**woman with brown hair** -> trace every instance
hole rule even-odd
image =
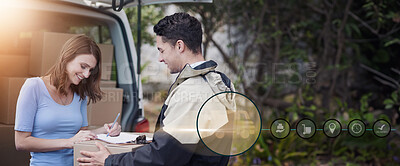
[[[111,136],[118,136],[121,130],[121,125],[115,125],[111,128],[112,123],[106,124],[102,127],[94,130],[87,130],[87,104],[101,100],[102,94],[99,85],[101,73],[101,53],[99,48],[95,42],[85,35],[77,35],[66,42],[62,48],[61,55],[56,63],[45,76],[32,78],[27,79],[21,89],[18,99],[17,104],[15,126],[15,142],[17,150],[23,150],[31,152],[30,166],[39,165],[41,166],[48,165],[54,166],[65,165],[73,166],[73,144],[77,142],[94,139],[97,134],[109,132]]]

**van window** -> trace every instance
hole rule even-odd
[[[93,26],[73,26],[69,29],[68,33],[79,34],[84,34],[91,37],[96,43],[107,44],[112,44],[109,30],[106,26],[102,25],[95,25]]]

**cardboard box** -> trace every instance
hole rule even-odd
[[[119,88],[101,88],[101,89],[104,93],[102,100],[97,102],[98,103],[91,103],[87,108],[88,120],[89,126],[102,126],[106,123],[112,123],[115,119],[118,113],[121,113],[122,108],[123,94],[123,89]],[[121,115],[118,120],[119,125],[120,121]]]
[[[111,154],[116,154],[129,152],[134,151],[144,145],[142,144],[111,144],[96,140],[91,140],[93,141],[87,141],[74,144],[74,166],[78,166],[80,164],[77,162],[77,158],[84,157],[84,156],[80,154],[81,149],[82,150],[89,151],[97,151],[99,150],[95,144],[96,141],[102,143],[108,150]],[[152,133],[131,133],[134,134],[146,135],[146,137],[150,138],[154,137]]]
[[[31,48],[30,62],[29,67],[29,74],[33,76],[43,76],[53,66],[60,55],[62,47],[66,42],[68,40],[72,37],[78,35],[76,34],[55,33],[53,32],[37,32],[32,35]]]
[[[0,138],[0,147],[1,165],[8,166],[25,166],[29,165],[30,156],[29,152],[25,151],[17,151],[15,146],[15,142],[14,125],[8,125],[0,124],[0,132],[2,136]]]
[[[17,30],[10,30],[13,28],[9,27],[1,31],[0,29],[0,51],[2,54],[23,55],[29,55],[30,49],[30,45],[31,37],[29,33],[30,32],[21,32]],[[6,26],[8,26],[3,24],[2,27]]]
[[[13,124],[15,123],[15,119],[16,105],[20,90],[26,79],[27,78],[9,77],[2,77],[0,80],[0,122],[6,124]]]
[[[100,83],[100,87],[103,88],[116,88],[116,81],[111,81],[101,80]]]
[[[102,68],[102,72],[101,79],[104,80],[110,80],[111,78],[112,64],[114,52],[113,47],[113,45],[105,44],[98,44],[99,47],[102,55],[102,62],[101,66]]]
[[[0,55],[0,77],[28,77],[29,56],[13,55]]]

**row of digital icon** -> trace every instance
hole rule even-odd
[[[273,136],[279,139],[286,138],[289,134],[291,130],[296,130],[297,134],[302,138],[306,139],[310,138],[315,135],[316,131],[323,131],[326,136],[332,138],[339,136],[342,131],[348,131],[351,136],[356,137],[360,137],[364,135],[365,131],[372,130],[375,135],[382,138],[388,136],[391,130],[391,126],[389,122],[383,119],[376,120],[373,125],[372,129],[366,129],[365,123],[359,119],[354,119],[348,124],[347,129],[343,129],[339,121],[335,119],[330,119],[326,121],[323,125],[323,129],[317,129],[315,123],[311,120],[306,118],[299,121],[296,126],[296,129],[291,129],[289,122],[284,119],[277,119],[272,122],[270,130]]]

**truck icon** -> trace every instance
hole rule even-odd
[[[283,133],[281,132],[285,131],[284,126],[283,127],[282,123],[278,123],[278,124],[276,132],[279,133]]]

